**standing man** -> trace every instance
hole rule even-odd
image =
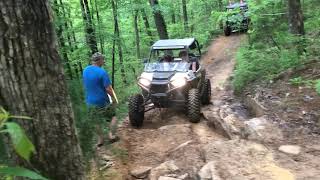
[[[115,115],[115,109],[112,105],[108,96],[109,94],[112,98],[112,102],[115,103],[116,101],[116,96],[111,85],[111,81],[107,72],[102,67],[104,64],[104,57],[101,53],[97,52],[92,55],[91,60],[91,64],[84,69],[83,74],[83,79],[84,87],[86,95],[86,103],[88,107],[89,115],[88,113],[90,123],[96,125],[98,137],[97,147],[102,146],[104,142],[102,125],[108,122],[110,123],[108,132],[108,136],[110,143],[114,142],[118,139],[115,135],[117,122]]]

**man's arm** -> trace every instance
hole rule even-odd
[[[111,85],[110,84],[107,88],[106,86],[106,91],[111,97],[113,102],[116,103],[117,103],[116,96],[114,93],[114,91]]]
[[[192,62],[192,71],[195,72],[196,72],[196,62]]]

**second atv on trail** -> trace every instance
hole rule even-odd
[[[141,88],[142,92],[129,98],[129,119],[132,126],[139,127],[143,126],[144,117],[144,113],[155,108],[162,108],[185,107],[190,121],[195,123],[200,121],[200,112],[201,104],[209,104],[211,96],[211,87],[210,80],[206,78],[206,73],[199,63],[201,56],[201,52],[198,41],[194,38],[188,38],[186,39],[178,39],[160,40],[152,45],[150,56],[144,63],[144,71],[138,79],[138,84]]]
[[[248,10],[248,4],[245,2],[241,1],[240,3],[233,3],[227,6],[226,8],[227,12],[226,19],[224,25],[224,32],[225,36],[230,36],[232,32],[243,31],[247,31],[249,27],[250,20]]]

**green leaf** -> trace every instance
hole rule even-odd
[[[0,167],[0,174],[2,174],[12,176],[26,177],[31,179],[38,180],[48,180],[48,179],[30,170],[24,168],[18,167]]]
[[[35,149],[33,145],[26,135],[24,131],[17,123],[11,122],[6,122],[5,125],[6,129],[1,132],[6,132],[10,135],[14,148],[18,155],[19,155],[23,158],[29,161],[29,160],[31,153],[35,151]]]
[[[5,111],[1,106],[0,109],[0,128],[3,122],[4,123],[8,118],[9,120],[9,113]]]

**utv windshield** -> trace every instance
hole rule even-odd
[[[189,70],[190,64],[186,62],[172,62],[166,63],[168,62],[162,63],[156,62],[158,63],[146,63],[145,66],[144,71],[147,72],[174,72],[172,71],[179,72],[187,72]]]

